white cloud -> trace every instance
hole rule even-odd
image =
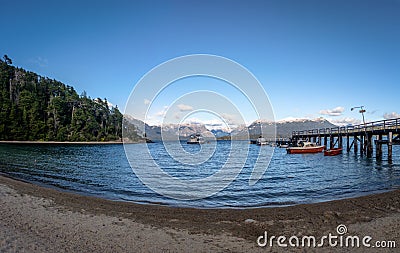
[[[178,104],[177,106],[180,111],[192,111],[193,109],[193,107],[189,105],[183,104]]]
[[[345,109],[344,107],[338,106],[338,107],[331,109],[321,110],[319,113],[323,115],[336,116],[341,116]]]
[[[222,113],[221,115],[224,119],[228,121],[231,120],[235,120],[236,119],[236,115],[234,115],[226,113]]]
[[[168,106],[164,106],[162,110],[156,113],[155,116],[161,117],[165,117],[166,114],[168,110]]]
[[[239,119],[241,118],[237,116],[239,115],[224,113],[222,113],[221,116],[228,124],[234,125],[245,124],[242,119]]]
[[[45,58],[38,56],[40,57],[37,57],[33,59],[30,60],[30,62],[32,62],[34,64],[38,65],[40,67],[47,67],[48,65],[48,60]]]
[[[334,119],[330,119],[329,121],[334,124],[339,126],[356,125],[360,124],[362,123],[360,119],[357,119],[349,117],[344,117],[346,118]]]
[[[400,114],[399,114],[395,112],[390,112],[392,113],[386,113],[383,115],[384,119],[391,119],[400,118]]]
[[[186,121],[182,124],[204,125],[205,125],[207,129],[211,129],[209,130],[216,129],[220,129],[225,130],[229,129],[229,126],[226,126],[224,122],[221,120],[217,119],[203,120],[198,118],[192,117],[185,120]]]
[[[144,99],[144,103],[145,105],[149,105],[151,101],[147,99]]]
[[[276,121],[276,123],[280,123],[293,122],[299,122],[307,120],[311,120],[311,118],[309,117],[294,117],[291,116],[284,118]]]
[[[181,113],[177,112],[178,113],[174,113],[174,118],[179,120],[180,118],[181,120],[181,115],[182,117]]]

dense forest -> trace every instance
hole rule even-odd
[[[123,116],[117,107],[109,107],[107,100],[98,98],[92,99],[86,95],[86,92],[80,95],[70,86],[49,78],[40,76],[32,72],[12,66],[12,61],[6,54],[0,62],[0,103],[1,107],[0,116],[0,140],[61,141],[102,141],[121,140],[122,134],[122,126]]]

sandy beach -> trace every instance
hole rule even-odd
[[[63,192],[0,176],[0,252],[286,252],[288,248],[277,246],[276,241],[273,246],[258,247],[256,239],[267,231],[268,235],[292,237],[299,237],[307,235],[318,237],[331,233],[337,235],[336,229],[339,224],[347,225],[347,235],[368,236],[373,238],[370,243],[380,240],[400,242],[400,190],[356,198],[313,204],[274,208],[236,209],[208,209],[178,208],[113,201]],[[294,252],[394,252],[393,248],[382,249],[361,247],[357,248],[325,246],[323,247],[291,247],[289,251]]]

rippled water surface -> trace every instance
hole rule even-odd
[[[249,154],[244,167],[236,179],[224,190],[208,198],[191,201],[177,200],[165,197],[154,192],[143,184],[134,174],[127,160],[123,145],[76,145],[68,144],[62,145],[40,144],[0,144],[0,171],[13,177],[66,190],[110,199],[178,206],[188,206],[212,208],[225,207],[251,207],[285,205],[316,202],[357,196],[399,188],[400,184],[400,146],[394,146],[393,164],[389,164],[386,160],[386,151],[381,162],[356,155],[352,152],[333,157],[325,157],[321,154],[298,155],[287,155],[285,149],[276,148],[270,164],[261,180],[254,185],[249,186],[249,179],[257,154],[266,154],[273,148],[250,145]],[[207,177],[215,173],[226,161],[229,155],[230,141],[221,141],[216,144],[215,151],[206,163],[194,165],[182,165],[170,157],[161,142],[147,145],[157,163],[161,165],[168,174],[184,179],[194,179]],[[136,154],[135,159],[139,165],[145,169],[146,162],[141,155],[147,144],[132,144],[128,146],[129,152]],[[196,154],[200,146],[183,143],[185,152]],[[247,146],[244,141],[242,145]]]

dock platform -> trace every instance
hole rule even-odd
[[[292,136],[292,143],[302,139],[312,141],[331,149],[337,147],[343,148],[343,138],[347,138],[347,145],[346,149],[349,153],[353,147],[355,153],[360,152],[360,156],[366,154],[368,158],[373,157],[373,148],[375,143],[375,153],[377,161],[382,159],[382,146],[387,144],[388,154],[388,160],[390,164],[392,162],[393,152],[392,145],[400,145],[400,118],[396,119],[392,119],[372,122],[351,126],[328,128],[316,129],[297,131],[293,131]]]

